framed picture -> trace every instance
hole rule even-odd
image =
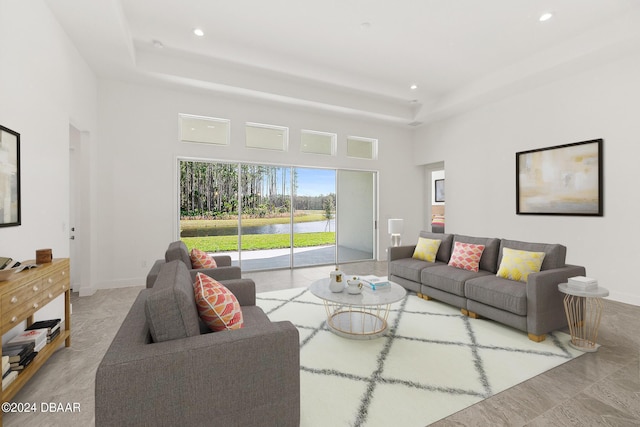
[[[20,187],[20,134],[2,126],[0,126],[0,227],[17,226],[21,224]]]
[[[443,179],[438,179],[434,181],[435,190],[434,188],[435,199],[435,202],[445,202],[445,180]]]
[[[516,153],[516,214],[598,216],[603,216],[603,139],[592,140]]]

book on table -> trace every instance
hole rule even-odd
[[[48,334],[52,333],[55,329],[60,327],[61,319],[53,319],[34,322],[31,326],[27,327],[26,330],[43,329],[47,329]]]
[[[13,363],[18,362],[29,354],[35,350],[35,345],[34,341],[29,343],[25,343],[19,344],[12,346],[7,345],[2,348],[2,352],[3,356],[7,356],[9,363]]]
[[[59,335],[61,326],[61,319],[49,319],[51,320],[46,320],[35,322],[25,330],[47,329],[47,337],[46,342],[49,343]]]
[[[35,346],[35,351],[39,351],[46,345],[47,341],[47,329],[35,329],[25,331],[19,334],[10,340],[8,342],[6,347],[11,347],[15,345],[26,343],[33,342]]]
[[[7,376],[2,378],[2,390],[4,391],[16,378],[19,372],[11,370]]]
[[[376,276],[371,275],[367,276],[361,276],[360,279],[363,284],[367,286],[372,290],[388,288],[390,287],[389,281],[383,278],[378,277]]]
[[[2,357],[2,376],[4,377],[7,373],[8,369],[9,371],[10,367],[9,357],[4,355]]]
[[[19,371],[22,370],[30,364],[37,355],[38,353],[34,351],[27,356],[22,360],[18,362],[14,363],[11,363],[11,369],[15,371]]]

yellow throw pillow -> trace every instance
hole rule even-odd
[[[430,262],[434,262],[440,245],[442,240],[427,239],[427,238],[420,237],[413,253],[413,258],[414,258]]]
[[[529,274],[539,272],[545,256],[545,252],[532,252],[507,248],[503,248],[503,255],[497,275],[499,277],[512,280],[520,281],[526,283],[528,278]]]

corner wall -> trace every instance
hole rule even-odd
[[[640,277],[635,269],[640,256],[638,216],[640,201],[636,187],[640,180],[638,136],[640,132],[640,52],[627,57],[503,100],[419,130],[413,140],[417,165],[444,161],[446,166],[446,232],[541,242],[557,242],[567,246],[567,263],[585,265],[588,276],[597,278],[600,285],[610,290],[610,299],[640,305]],[[515,215],[515,152],[588,140],[604,138],[604,217],[564,217]]]

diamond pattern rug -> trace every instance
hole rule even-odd
[[[569,335],[559,332],[551,333],[543,343],[532,342],[524,332],[484,319],[471,319],[462,315],[457,308],[435,301],[424,301],[412,293],[393,306],[388,320],[389,328],[384,337],[372,340],[352,340],[335,335],[326,327],[326,314],[323,303],[304,288],[257,294],[257,303],[273,321],[289,320],[298,328],[300,335],[301,395],[301,426],[425,426],[583,354],[568,345]]]

